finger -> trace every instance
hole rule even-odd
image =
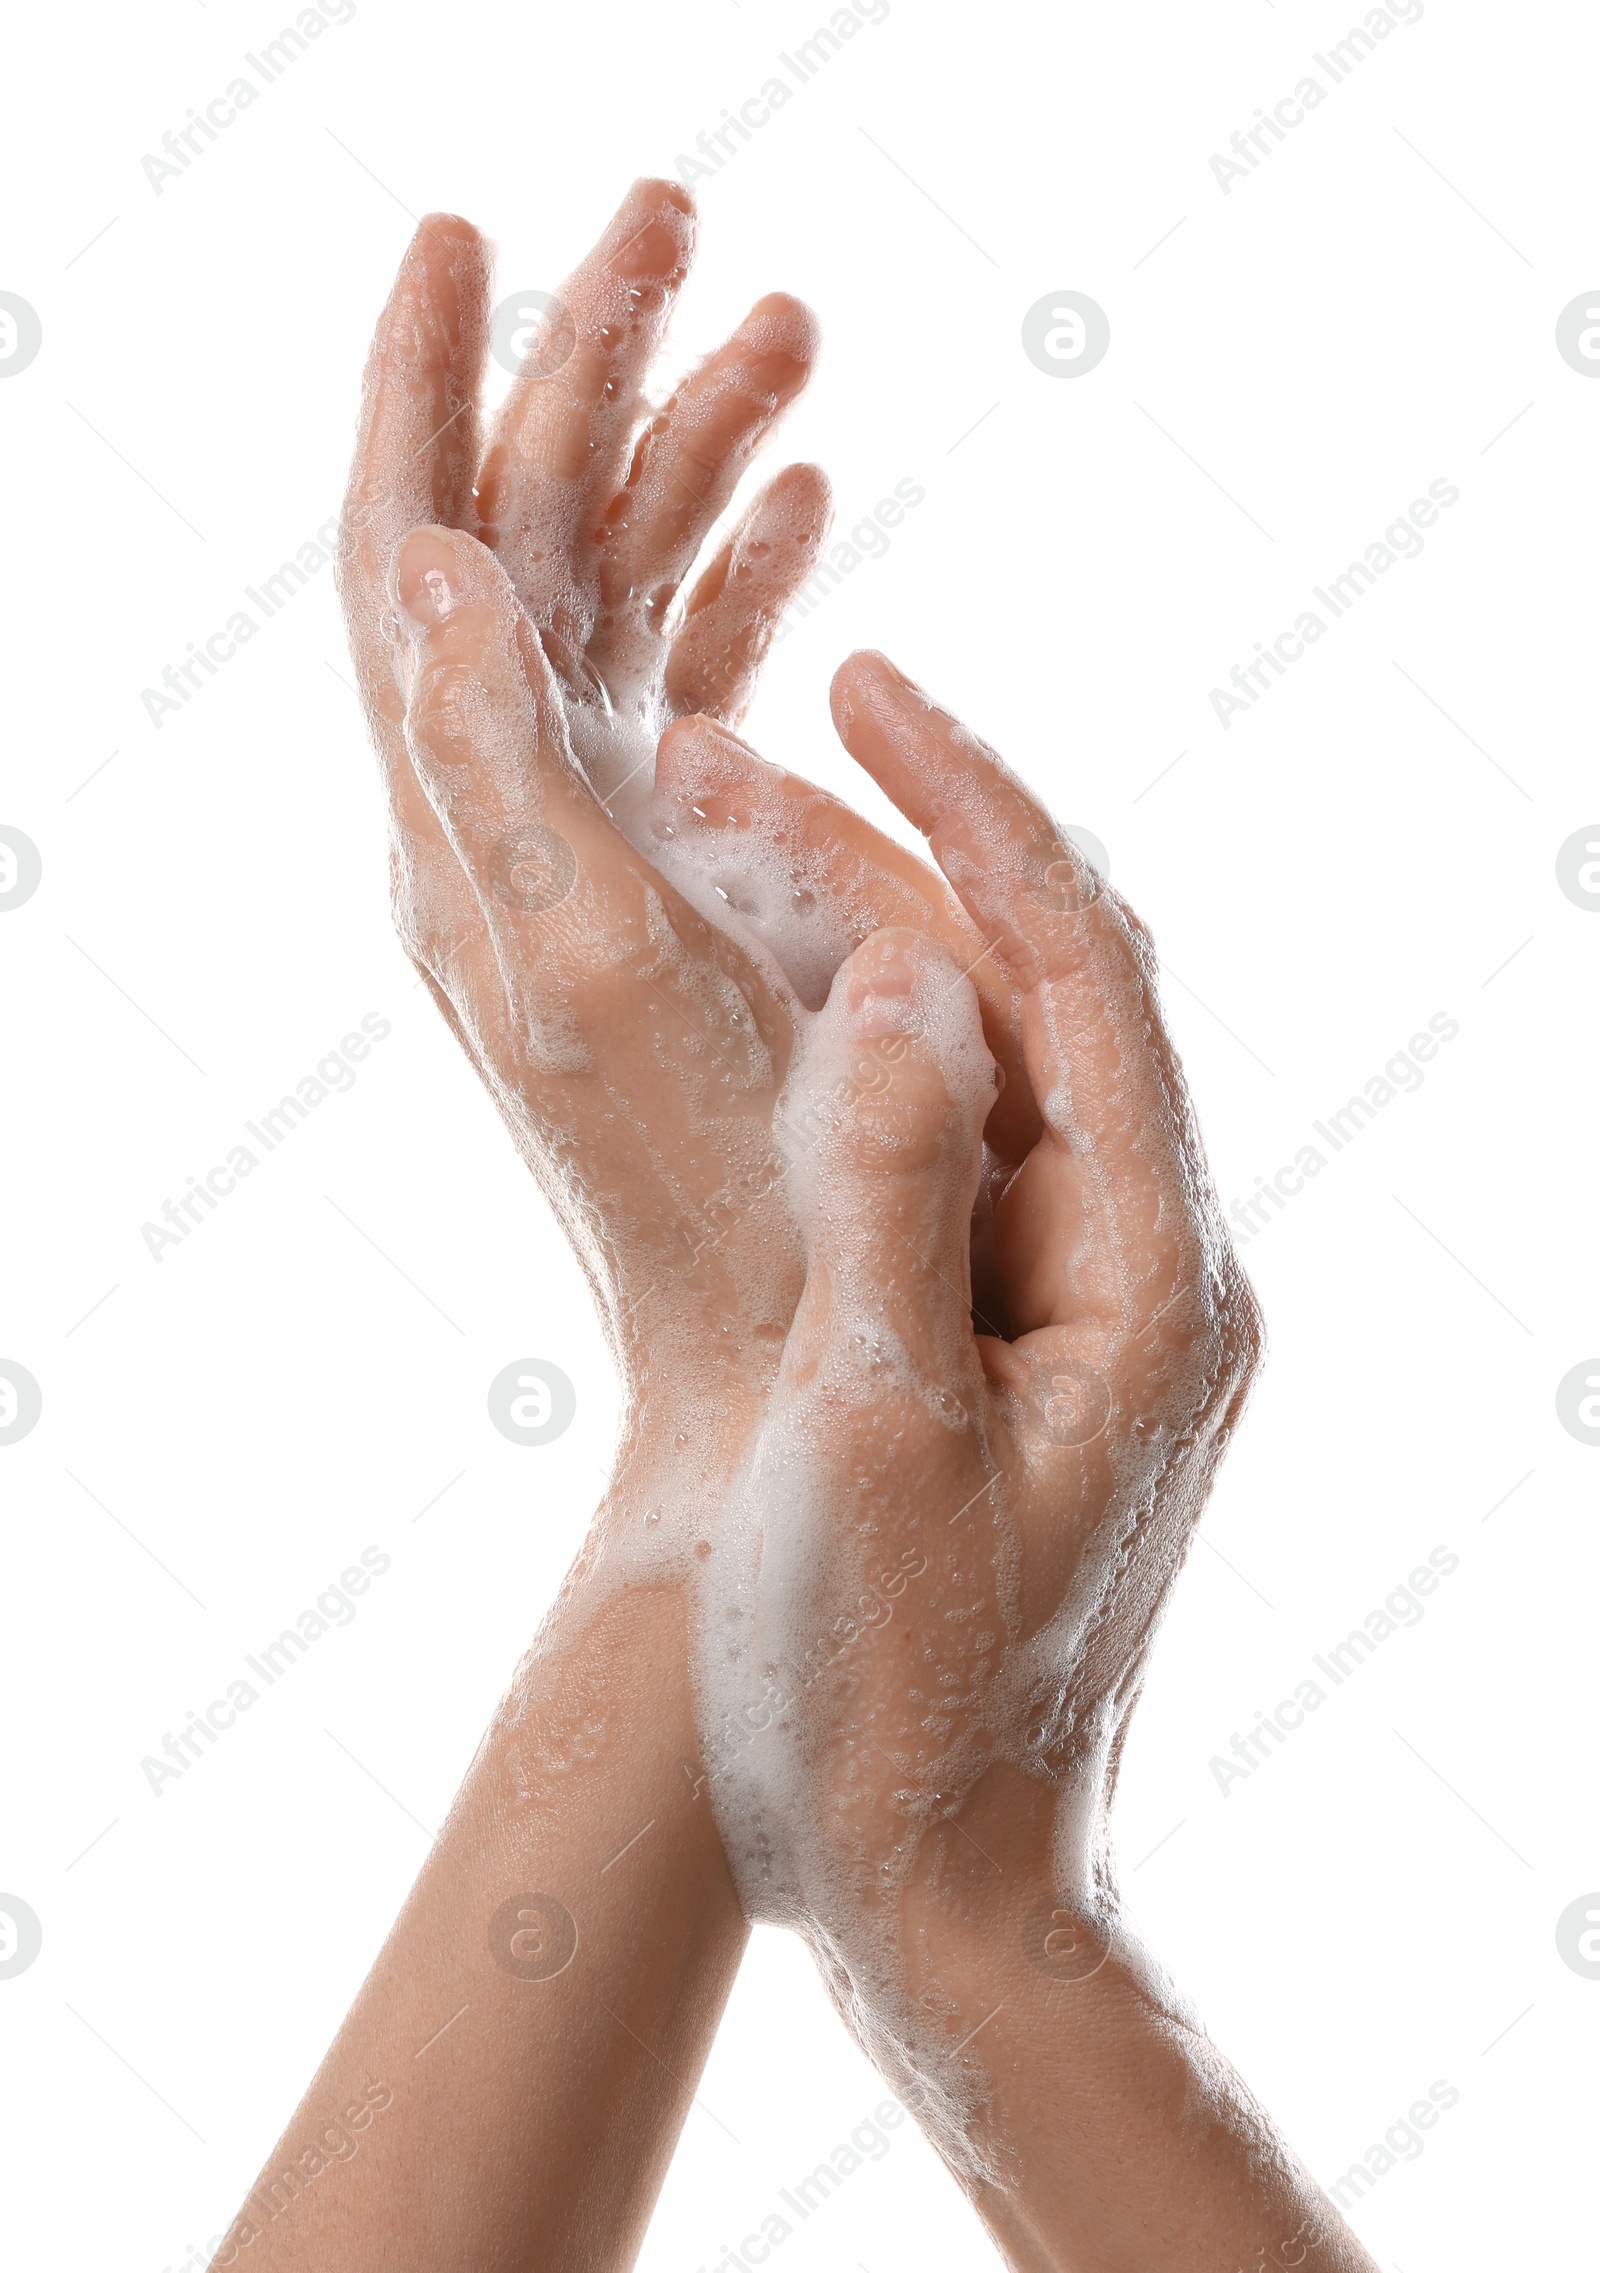
[[[894,1434],[882,1402],[910,1398],[947,1426],[967,1428],[981,1376],[970,1321],[969,1233],[981,1166],[982,1128],[996,1088],[975,994],[943,951],[913,931],[874,932],[841,968],[779,1106],[778,1137],[789,1162],[789,1187],[806,1242],[808,1281],[786,1363],[802,1376],[819,1361],[822,1341],[831,1385],[877,1400],[877,1425]]]
[[[1048,1138],[1029,1157],[998,1208],[997,1233],[1016,1328],[1093,1321],[1106,1359],[1176,1304],[1205,1306],[1218,1290],[1217,1261],[1228,1252],[1182,1076],[1157,1000],[1155,958],[1147,934],[999,757],[878,655],[859,655],[834,679],[834,717],[847,747],[921,831],[1000,962],[1024,991],[1021,1036],[1032,1085],[1044,1112]]]
[[[684,617],[668,652],[664,688],[669,710],[676,717],[702,712],[736,725],[752,700],[755,681],[786,611],[816,572],[828,534],[831,506],[829,483],[819,467],[801,464],[785,468],[754,501],[734,533],[713,558],[688,595]]]
[[[397,557],[394,587],[418,655],[407,735],[417,773],[472,884],[499,959],[505,994],[521,1020],[528,1073],[569,1074],[600,1066],[625,1089],[653,1089],[689,1127],[695,1102],[709,1114],[753,1113],[787,1062],[788,1014],[758,974],[628,843],[604,812],[572,762],[559,690],[501,564],[486,548],[458,531],[414,531]],[[693,1059],[688,1080],[662,1084],[663,1063]]]
[[[357,444],[341,521],[338,574],[364,699],[374,720],[397,734],[405,703],[395,680],[392,639],[386,635],[388,571],[395,547],[408,530],[422,521],[459,525],[472,519],[472,483],[478,448],[476,404],[486,343],[490,253],[478,231],[455,215],[435,214],[424,218],[408,247],[375,334],[366,369]]]
[[[651,815],[670,862],[674,853],[689,857],[770,945],[807,1008],[821,1007],[841,962],[874,931],[901,926],[927,934],[972,981],[978,992],[985,1039],[999,1067],[1001,1087],[985,1132],[988,1143],[1013,1165],[1037,1142],[1041,1125],[1027,1079],[1021,1044],[1018,991],[984,949],[982,937],[942,876],[829,793],[767,761],[713,719],[691,717],[669,728],[658,749]]]
[[[394,558],[391,593],[411,641],[413,670],[406,732],[414,771],[473,887],[505,963],[508,988],[520,994],[534,972],[548,984],[580,910],[582,928],[607,922],[619,892],[631,903],[637,863],[573,766],[559,690],[501,564],[489,550],[466,533],[436,527],[413,530]],[[516,952],[519,942],[531,937],[542,945],[531,959]],[[582,870],[578,909],[561,912]]]
[[[818,1830],[858,1848],[862,1814],[890,1778],[897,1808],[916,1790],[949,1796],[951,1771],[968,1781],[992,1749],[1001,1638],[1013,1623],[1014,1565],[997,1584],[996,1547],[1015,1538],[1007,1497],[1013,1450],[997,1420],[969,1319],[967,1239],[994,1079],[973,991],[934,943],[907,929],[876,932],[843,965],[780,1101],[777,1132],[805,1248],[805,1282],[787,1340],[761,1462],[779,1477],[779,1521],[764,1524],[754,1647],[810,1693],[804,1729],[832,1731],[840,1773],[823,1779],[833,1824],[798,1823],[801,1839]],[[904,1622],[852,1617],[890,1567],[916,1577]],[[823,1637],[841,1636],[852,1655],[841,1665]]]
[[[1044,977],[1050,957],[1080,935],[1079,914],[1099,896],[1099,880],[1068,837],[993,750],[880,655],[868,651],[853,655],[834,676],[831,699],[835,726],[848,749],[922,833],[986,936],[1028,986]]]
[[[396,561],[395,600],[406,612],[418,658],[408,729],[414,764],[474,891],[491,942],[502,1021],[488,1060],[490,1087],[582,1255],[606,1258],[594,1281],[617,1337],[643,1364],[657,1326],[691,1300],[744,1336],[772,1336],[774,1304],[788,1318],[786,1237],[765,1202],[775,1177],[771,1148],[772,1103],[785,1073],[792,1032],[788,1011],[745,958],[634,851],[602,811],[569,759],[560,696],[502,567],[488,550],[459,532],[414,531]]]
[[[676,591],[770,429],[810,376],[818,344],[817,321],[802,303],[780,292],[761,299],[728,341],[688,377],[638,440],[624,486],[609,505],[600,571],[601,619],[590,657],[608,684],[626,684],[656,640]]]
[[[403,673],[387,584],[389,562],[400,536],[418,521],[454,522],[471,516],[472,473],[478,450],[476,402],[486,338],[490,259],[486,243],[468,221],[435,213],[418,225],[377,328],[366,368],[357,444],[341,520],[337,570],[358,686],[388,788],[391,826],[391,899],[397,930],[414,957],[424,943],[440,967],[483,930],[474,900],[405,750]]]
[[[593,625],[601,516],[621,485],[637,420],[639,392],[693,253],[693,201],[679,183],[642,179],[631,187],[597,245],[560,289],[555,333],[527,359],[499,415],[477,478],[482,539],[501,555],[518,595],[536,622],[582,653]]]

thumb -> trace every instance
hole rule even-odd
[[[974,989],[946,953],[917,932],[896,929],[874,932],[840,967],[780,1102],[778,1137],[788,1156],[791,1194],[807,1241],[808,1277],[790,1344],[791,1370],[810,1371],[828,1354],[944,1412],[941,1398],[970,1410],[981,1378],[971,1324],[970,1223],[981,1169],[983,1127],[998,1087]]]

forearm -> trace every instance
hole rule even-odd
[[[747,1936],[699,1780],[684,1600],[674,1587],[603,1589],[581,1577],[566,1595],[498,1715],[371,1974],[217,2259],[253,2273],[386,2273],[623,2267],[634,2259]],[[601,1523],[627,1520],[614,1499]]]
[[[961,1818],[968,1836],[940,1874],[941,1886],[912,1890],[904,1947],[916,1950],[923,1997],[935,1986],[952,2045],[974,2032],[964,2054],[972,2087],[976,2129],[992,2176],[970,2187],[977,2207],[1018,2273],[1152,2273],[1152,2268],[1183,2267],[1186,2273],[1296,2273],[1373,2273],[1372,2261],[1216,2047],[1182,2006],[1147,1953],[1119,1927],[1101,1933],[1087,1905],[1063,1897],[1053,1872],[1045,1811],[1017,1807],[1018,1793],[979,1790]],[[1091,1908],[1101,1918],[1116,1917],[1103,1888]]]

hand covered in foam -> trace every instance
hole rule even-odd
[[[373,344],[340,565],[351,643],[390,795],[394,908],[400,933],[585,1261],[638,1413],[659,1415],[661,1437],[714,1469],[769,1377],[800,1290],[800,1250],[771,1125],[804,1003],[823,999],[836,961],[882,922],[915,919],[969,961],[983,944],[936,876],[819,792],[807,810],[849,847],[854,896],[812,939],[780,847],[760,841],[744,883],[650,804],[658,733],[687,712],[676,782],[746,704],[773,628],[826,534],[827,486],[815,468],[789,468],[759,497],[679,608],[673,597],[762,438],[808,374],[815,328],[799,303],[771,295],[652,417],[641,391],[690,255],[692,216],[676,184],[640,182],[563,292],[480,452],[477,399],[488,334],[488,253],[474,229],[446,216],[421,225]],[[1020,1069],[1012,992],[989,986],[994,1047]],[[747,911],[777,861],[782,906]]]
[[[561,293],[484,442],[478,403],[491,326],[489,249],[469,223],[434,215],[417,230],[374,340],[343,528],[340,574],[353,654],[391,798],[393,905],[402,937],[576,1241],[632,1386],[642,1387],[652,1355],[687,1404],[675,1432],[724,1407],[728,1372],[780,1339],[799,1283],[793,1233],[767,1195],[770,1104],[787,1062],[791,1022],[765,979],[628,848],[625,828],[644,800],[660,728],[682,710],[738,715],[787,597],[808,573],[827,526],[827,485],[815,468],[791,467],[764,491],[674,616],[677,588],[762,439],[809,374],[814,323],[797,301],[771,295],[654,415],[642,390],[692,253],[693,211],[677,184],[640,181]]]
[[[1030,1151],[990,1184],[1007,1339],[975,1322],[969,1258],[996,1086],[973,971],[916,929],[880,931],[849,954],[791,1067],[777,1113],[805,1242],[806,1282],[761,1433],[703,1573],[702,1684],[723,1834],[747,1908],[808,1934],[844,2011],[961,2168],[988,2167],[976,2109],[983,2052],[961,2048],[975,2015],[948,1972],[978,1929],[1003,1936],[1034,1991],[1069,1950],[1098,1965],[1119,1937],[1105,1826],[1116,1761],[1154,1627],[1246,1393],[1259,1349],[1256,1311],[1214,1199],[1181,1074],[1160,1017],[1149,936],[1000,761],[879,658],[855,657],[835,682],[835,717],[851,751],[924,832],[1002,978],[1020,994],[1022,1054],[1044,1126]]]
[[[418,524],[441,524],[479,538],[495,555],[550,658],[573,748],[590,784],[624,826],[643,800],[657,737],[672,717],[703,712],[736,719],[749,702],[757,671],[789,596],[810,575],[827,530],[828,486],[816,467],[790,466],[757,497],[679,608],[679,588],[765,437],[810,376],[817,331],[809,311],[784,293],[762,298],[731,337],[692,371],[658,412],[643,392],[693,255],[695,220],[689,195],[675,182],[637,181],[600,240],[556,296],[485,439],[478,401],[490,342],[490,249],[472,225],[451,215],[428,216],[412,241],[376,333],[365,379],[359,437],[344,514],[340,574],[352,646],[373,728],[386,758],[400,755],[408,669],[388,583],[395,548]]]

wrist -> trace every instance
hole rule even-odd
[[[964,1981],[976,1986],[993,1981],[997,1957],[1008,1972],[1018,1962],[1049,1981],[1082,1978],[1104,1962],[1120,1904],[1103,1837],[1103,1810],[1097,1798],[1026,1773],[1009,1763],[998,1763],[981,1778],[959,1812],[926,1833],[901,1904],[906,1948],[921,1947],[932,1970],[957,1995]]]
[[[707,1362],[691,1357],[680,1363],[675,1357],[670,1369],[658,1364],[653,1373],[624,1378],[624,1417],[605,1503],[621,1514],[636,1507],[641,1515],[658,1507],[664,1524],[667,1505],[691,1507],[701,1524],[713,1522],[720,1495],[736,1473],[764,1417],[777,1359],[750,1355]]]

